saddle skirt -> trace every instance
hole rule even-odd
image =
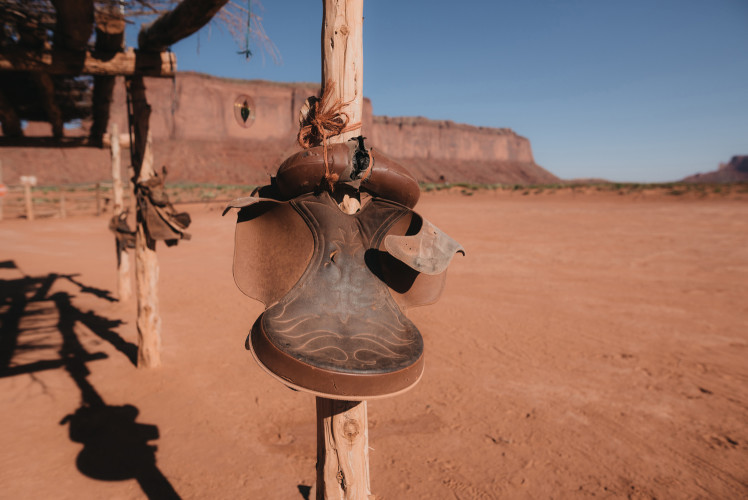
[[[456,252],[465,253],[460,245],[407,207],[385,199],[372,198],[355,214],[349,215],[341,211],[328,192],[305,194],[285,202],[269,199],[252,197],[235,200],[228,207],[239,208],[234,255],[234,278],[243,293],[264,303],[267,309],[256,321],[247,340],[247,346],[264,369],[291,387],[327,397],[347,400],[366,399],[396,394],[417,384],[423,372],[423,340],[417,328],[403,313],[403,309],[436,302],[443,288],[448,264]]]

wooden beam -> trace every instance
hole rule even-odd
[[[53,44],[56,49],[63,49],[78,52],[82,52],[86,50],[93,30],[94,14],[94,4],[93,0],[51,0],[55,8],[57,20],[54,32]]]
[[[113,218],[119,219],[124,210],[123,186],[121,176],[121,165],[120,142],[116,140],[110,143],[110,153],[113,183],[112,189],[114,201],[112,210],[113,214]],[[115,238],[115,244],[117,255],[117,288],[118,292],[117,296],[120,301],[128,301],[132,292],[131,288],[129,265],[129,258],[126,245],[124,239],[120,238]],[[111,127],[111,135],[115,137],[119,136],[117,124],[113,123]]]
[[[338,499],[345,500],[367,500],[371,498],[369,469],[367,401],[341,401],[317,397],[317,471],[316,500]],[[363,50],[362,39],[363,17],[363,0],[323,0],[322,51],[322,85],[329,81],[335,85],[333,101],[340,99],[345,105],[343,110],[349,117],[348,125],[361,123],[363,115]],[[329,138],[329,143],[344,143],[352,137],[361,135],[360,128]],[[340,208],[351,215],[360,205],[344,198]]]
[[[115,81],[115,76],[94,76],[92,99],[92,125],[89,133],[90,143],[103,146],[103,136],[107,129],[110,115],[110,109]],[[114,6],[105,10],[96,12],[96,37],[95,50],[101,52],[120,52],[124,46],[124,36],[125,22],[122,12]]]
[[[141,213],[139,205],[137,214],[135,260],[136,290],[137,299],[138,367],[150,368],[160,366],[161,332],[161,320],[159,311],[158,286],[159,266],[156,251],[156,242],[151,239],[145,226],[145,214]],[[136,183],[142,183],[152,178],[155,174],[153,163],[153,151],[149,126],[151,108],[146,99],[145,88],[142,76],[135,76],[126,79],[126,85],[132,113],[131,126],[134,138],[131,148],[132,163],[135,170]]]
[[[63,137],[63,125],[64,125],[62,113],[55,100],[55,90],[53,81],[49,74],[43,73],[32,73],[33,79],[39,87],[43,105],[48,119],[51,124],[53,137],[58,138]]]
[[[24,188],[25,209],[26,219],[28,221],[33,221],[35,217],[34,216],[33,202],[32,191],[32,187],[37,184],[37,180],[35,176],[21,176],[20,181]]]
[[[0,89],[0,122],[2,122],[2,131],[4,136],[8,138],[19,138],[23,136],[23,130],[21,126],[21,122],[15,109],[11,103],[9,102],[4,93]]]
[[[108,125],[114,86],[117,78],[113,76],[94,76],[94,81],[92,95],[92,124],[89,133],[90,144],[103,147],[103,137]]]
[[[328,81],[334,82],[335,86],[332,102],[339,98],[346,105],[344,111],[349,117],[348,125],[361,123],[363,119],[363,53],[362,36],[363,14],[363,0],[350,0],[343,2],[335,0],[324,0],[323,5],[322,50],[322,86]],[[330,139],[330,143],[345,143],[351,138],[361,135],[361,129],[346,132]]]
[[[128,99],[129,129],[132,140],[130,145],[131,153],[131,162],[135,175],[136,183],[154,176],[152,161],[145,160],[148,136],[150,131],[149,127],[151,111],[151,107],[147,101],[143,77],[134,76],[125,79],[126,89]]]
[[[164,14],[151,23],[142,27],[138,37],[138,45],[140,50],[157,51],[162,51],[179,41],[194,33],[207,24],[218,11],[226,4],[229,0],[183,0],[172,10]]]
[[[79,54],[74,52],[57,50],[42,52],[19,50],[10,50],[0,54],[0,71],[13,71],[42,72],[54,75],[94,75],[127,76],[139,75],[153,77],[173,77],[176,72],[176,57],[173,53],[165,52],[156,53],[135,51],[131,49],[124,52],[87,52]]]
[[[4,196],[0,195],[0,221],[2,221],[3,217],[3,212]],[[2,186],[6,189],[8,188],[4,186],[3,185],[3,170],[2,161],[0,158],[0,186]]]
[[[110,157],[113,183],[112,187],[113,197],[113,207],[112,211],[114,216],[118,216],[125,210],[124,203],[123,188],[121,172],[121,150],[119,141],[114,141],[110,143]],[[111,136],[118,137],[119,133],[117,123],[113,123],[111,127]]]
[[[59,205],[59,215],[61,219],[65,219],[67,214],[66,209],[66,201],[65,192],[63,188],[60,192]]]

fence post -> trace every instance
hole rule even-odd
[[[101,185],[98,181],[95,186],[96,209],[96,216],[100,216],[101,214]]]
[[[21,176],[20,180],[24,188],[25,207],[26,213],[26,219],[30,221],[34,221],[34,216],[32,194],[32,186],[36,186],[37,180],[35,176]]]
[[[0,222],[3,218],[3,209],[5,192],[4,192],[0,194]],[[0,160],[0,187],[1,185],[4,189],[8,189],[3,185],[3,175],[2,160]]]
[[[67,218],[66,217],[66,199],[64,187],[61,187],[59,202],[59,214],[61,219]]]

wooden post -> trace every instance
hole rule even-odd
[[[3,214],[4,196],[0,196],[0,222],[3,218]],[[0,186],[3,185],[3,175],[2,164],[2,160],[0,160]]]
[[[20,178],[21,182],[24,187],[25,208],[26,212],[26,219],[30,221],[34,221],[34,216],[32,194],[32,186],[36,185],[36,176],[21,176]]]
[[[124,34],[125,26],[124,11],[116,4],[112,3],[101,7],[95,11],[95,27],[96,37],[95,48],[97,52],[121,51],[124,46]],[[112,97],[116,79],[112,76],[94,76],[94,82],[92,94],[92,122],[89,136],[91,143],[101,147],[104,133],[109,122]]]
[[[316,397],[317,423],[317,473],[316,496],[317,500],[367,500],[371,499],[369,471],[367,405],[365,401],[342,401]],[[344,111],[349,117],[349,124],[361,123],[363,115],[363,49],[362,44],[363,0],[323,0],[322,51],[322,85],[329,80],[335,83],[335,93],[333,101],[339,97],[346,106]],[[360,130],[353,130],[329,139],[329,143],[342,143],[361,134]],[[345,211],[354,212],[357,208],[356,204],[345,203],[341,208]]]
[[[55,138],[63,137],[64,133],[64,124],[62,112],[55,99],[55,89],[53,81],[49,74],[39,72],[37,73],[29,73],[39,88],[41,97],[41,101],[43,108],[52,127],[52,133]]]
[[[317,484],[316,499],[321,500],[367,500],[375,498],[370,493],[368,438],[367,401],[342,401],[316,397],[317,421]]]
[[[26,219],[30,221],[34,220],[33,204],[32,200],[31,185],[30,183],[24,183],[24,193],[25,203]]]
[[[82,51],[86,49],[87,43],[92,33],[94,18],[94,0],[51,0],[56,12],[56,25],[54,31],[54,35],[53,42],[55,47],[64,47],[73,51]]]
[[[160,354],[161,348],[161,320],[159,312],[158,287],[159,267],[155,247],[155,242],[148,235],[142,221],[137,224],[135,255],[136,284],[137,302],[138,359],[137,363],[138,367],[149,368],[161,366]]]
[[[137,297],[138,367],[160,367],[161,329],[161,320],[159,312],[158,287],[159,266],[155,248],[157,243],[148,235],[144,223],[145,215],[138,210],[137,217],[135,260],[136,290]],[[131,124],[134,139],[131,143],[132,161],[135,172],[137,191],[137,183],[146,181],[154,176],[152,143],[149,128],[149,121],[151,109],[146,100],[145,89],[142,76],[135,76],[126,79],[128,100],[131,105]]]
[[[110,156],[112,172],[113,210],[113,215],[118,215],[124,211],[123,188],[121,174],[121,159],[119,133],[117,124],[113,123],[110,129]]]
[[[14,138],[23,137],[23,129],[21,121],[15,108],[9,99],[6,97],[4,92],[0,89],[0,122],[2,132],[5,137],[12,137]],[[1,60],[0,61],[0,68],[2,67]]]
[[[112,176],[113,180],[112,186],[113,194],[113,217],[118,218],[124,210],[123,189],[121,175],[121,160],[119,134],[117,124],[113,122],[110,132],[110,145]],[[126,246],[120,243],[121,239],[117,238],[115,240],[117,256],[117,283],[118,297],[120,301],[125,301],[129,299],[132,293],[129,268],[129,257]]]
[[[96,209],[96,216],[100,216],[101,214],[101,186],[99,182],[98,181],[95,185],[95,189]]]
[[[137,201],[135,195],[135,187],[133,181],[135,174],[134,168],[131,164],[126,167],[127,175],[127,185],[128,201],[128,205],[130,209],[130,213],[137,214]]]
[[[62,187],[60,192],[59,207],[59,215],[61,219],[65,219],[66,217],[66,199],[65,194],[64,187]]]
[[[349,125],[362,122],[363,116],[363,48],[362,41],[363,9],[363,0],[323,0],[322,53],[322,86],[330,79],[335,83],[335,93],[332,99],[340,98],[342,102],[348,104],[344,110],[349,118]],[[360,130],[352,130],[330,139],[330,143],[345,143],[351,138],[360,135]]]

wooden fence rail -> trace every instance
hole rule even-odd
[[[31,204],[35,218],[56,217],[63,218],[71,214],[103,215],[111,212],[112,196],[112,182],[102,182],[100,183],[52,186],[36,186],[31,189]],[[3,198],[3,218],[7,220],[27,217],[27,209],[23,184],[8,185],[6,194]],[[131,201],[126,199],[126,204]]]
[[[112,214],[114,202],[112,181],[103,181],[99,183],[56,185],[42,185],[33,187],[31,195],[34,214],[36,218],[63,218],[68,216],[89,215],[98,215],[109,218]],[[236,198],[249,195],[256,186],[203,184],[192,183],[188,184],[181,183],[171,184],[167,183],[166,190],[171,202],[176,206],[203,204],[222,206]],[[8,185],[8,193],[2,198],[4,210],[3,219],[8,220],[26,217],[26,210],[23,184]],[[132,187],[124,188],[124,207],[134,214],[134,199]],[[131,225],[134,225],[134,215],[130,215]]]

